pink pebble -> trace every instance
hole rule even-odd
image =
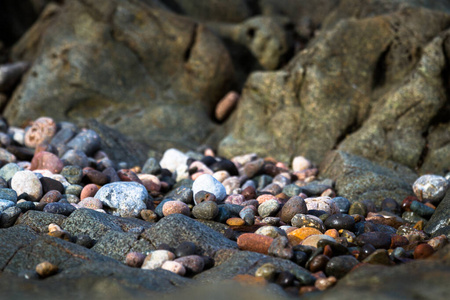
[[[166,261],[162,264],[161,268],[163,269],[179,275],[182,276],[184,276],[186,272],[186,270],[184,266],[180,263],[175,261]]]
[[[126,257],[126,264],[131,267],[140,268],[142,265],[146,257],[147,256],[139,252],[129,252]]]
[[[88,197],[94,197],[97,192],[100,189],[94,184],[87,184],[82,190],[80,195],[80,199],[82,200]]]
[[[182,214],[188,216],[190,216],[191,213],[189,207],[186,203],[177,200],[173,201],[169,201],[163,204],[163,212],[164,216],[167,216],[173,214]]]

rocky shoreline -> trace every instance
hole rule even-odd
[[[359,157],[336,151],[318,169],[304,157],[296,156],[289,166],[270,157],[262,158],[252,153],[228,159],[216,156],[209,147],[202,153],[168,149],[160,160],[150,156],[143,166],[130,165],[123,161],[112,161],[102,148],[102,140],[94,130],[80,129],[68,122],[56,123],[49,117],[41,117],[24,129],[2,125],[1,176],[0,255],[2,293],[10,299],[25,297],[55,298],[61,294],[70,299],[92,294],[98,298],[147,297],[152,294],[175,296],[185,292],[194,295],[210,295],[213,289],[204,287],[211,285],[226,295],[267,292],[262,298],[302,296],[309,298],[343,299],[350,294],[397,299],[419,294],[424,298],[445,298],[448,292],[444,278],[449,275],[449,179],[438,175],[426,175],[414,179],[410,186],[395,178],[393,169],[376,165]],[[341,183],[346,179],[346,169],[352,169],[351,182]],[[404,282],[420,282],[420,291]],[[350,195],[358,191],[361,198]],[[367,176],[372,189],[367,189]]]

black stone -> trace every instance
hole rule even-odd
[[[401,208],[399,204],[393,199],[389,198],[386,198],[382,201],[381,206],[381,210],[391,212],[397,215],[401,215]]]
[[[291,286],[292,285],[295,278],[293,274],[287,271],[283,271],[279,273],[276,279],[276,283],[283,287]]]
[[[293,254],[293,256],[291,260],[296,263],[296,264],[300,266],[305,267],[306,264],[309,258],[308,254],[302,251],[294,251]]]
[[[43,211],[55,214],[60,214],[65,216],[69,216],[70,214],[76,210],[76,208],[70,204],[68,203],[55,202],[53,203],[49,203],[46,205],[45,206]]]
[[[209,167],[217,162],[217,161],[214,157],[210,156],[204,156],[200,161],[205,164],[205,165]]]
[[[372,254],[376,249],[373,245],[369,244],[366,244],[362,246],[359,253],[358,260],[362,261],[363,260]]]
[[[63,194],[65,193],[65,189],[62,183],[58,181],[48,177],[43,177],[39,179],[42,185],[43,190],[43,194],[46,194],[48,191],[55,190],[59,191],[62,195]]]
[[[326,266],[325,273],[329,276],[334,276],[338,279],[340,279],[346,275],[351,269],[359,263],[359,261],[354,257],[350,255],[341,255],[343,256],[339,256],[331,258],[328,262]]]
[[[214,172],[221,170],[225,170],[226,171],[232,176],[239,176],[239,173],[234,163],[231,161],[227,159],[223,159],[221,160],[216,162],[210,165],[210,169]]]
[[[339,208],[340,212],[343,213],[347,214],[349,211],[351,204],[351,203],[347,198],[341,197],[334,197],[333,200]]]
[[[93,247],[95,245],[95,241],[90,237],[87,235],[80,235],[76,237],[76,244],[77,244],[81,246],[85,247],[89,249]]]
[[[353,217],[349,215],[345,214],[333,214],[335,215],[331,215],[325,220],[324,224],[327,228],[328,229],[335,229],[337,230],[344,229],[352,231],[354,230],[355,221]]]
[[[355,241],[356,244],[361,247],[367,244],[371,244],[372,245],[377,249],[388,249],[390,248],[391,240],[391,234],[386,233],[382,232],[367,232],[358,236]]]
[[[197,246],[193,243],[188,241],[184,241],[176,247],[174,254],[178,257],[188,256],[189,255],[193,255],[197,254]]]
[[[338,255],[346,255],[350,254],[348,248],[336,242],[334,242],[330,240],[324,239],[322,239],[317,242],[317,247],[323,247],[323,249],[326,245],[330,246],[333,252],[333,254]]]

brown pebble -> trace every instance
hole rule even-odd
[[[330,259],[328,256],[322,255],[318,255],[312,259],[309,265],[309,270],[314,273],[316,272],[325,270],[325,268],[327,264]]]
[[[234,91],[230,91],[220,100],[215,109],[215,115],[216,119],[220,122],[224,121],[233,111],[235,108],[238,102],[240,97],[238,93]]]
[[[403,210],[404,211],[411,211],[410,206],[411,205],[413,201],[417,201],[421,202],[417,197],[413,196],[407,196],[402,202],[401,207]]]
[[[61,199],[61,195],[62,196],[60,192],[56,190],[50,190],[41,198],[39,202],[42,203],[50,203],[57,202]]]
[[[64,166],[63,162],[59,158],[59,157],[52,153],[44,151],[42,151],[35,154],[31,162],[30,170],[41,170],[43,169],[48,170],[53,173],[60,173],[62,170]]]
[[[425,244],[420,244],[415,248],[414,253],[414,259],[424,259],[430,256],[434,253],[434,251],[433,247],[429,245],[424,243]]]
[[[256,193],[255,189],[252,186],[248,186],[242,191],[241,195],[243,195],[247,201],[248,200],[256,199]]]
[[[26,146],[30,148],[34,148],[41,143],[50,141],[55,134],[57,130],[57,126],[53,119],[46,117],[40,117],[34,121],[30,129],[25,132],[24,142]]]
[[[122,181],[133,181],[142,184],[142,182],[137,175],[137,174],[130,170],[124,169],[122,169],[118,171],[117,174]]]
[[[339,237],[339,232],[335,229],[331,229],[327,230],[324,234],[329,236],[335,239]]]
[[[241,226],[245,225],[245,221],[244,220],[240,218],[234,217],[235,218],[231,218],[227,219],[226,224],[230,226]]]
[[[336,277],[332,276],[331,276],[327,278],[320,278],[316,280],[315,285],[315,286],[318,290],[323,291],[335,285],[337,281]]]
[[[97,192],[99,189],[97,185],[95,184],[87,184],[82,190],[80,196],[80,200],[82,200],[89,197],[94,197]]]
[[[323,253],[323,255],[330,257],[334,256],[333,255],[333,252],[331,246],[329,245],[325,245]]]
[[[256,252],[264,254],[267,254],[270,246],[273,241],[273,238],[266,236],[261,235],[252,233],[245,233],[241,235],[238,237],[237,242],[239,249],[244,250]]]
[[[155,212],[149,209],[143,209],[145,210],[141,210],[140,214],[142,219],[145,221],[153,223],[156,222],[158,217]]]
[[[103,203],[99,199],[92,197],[87,197],[82,199],[78,204],[80,207],[92,209],[96,210],[97,209],[102,209],[103,207]]]
[[[147,191],[152,192],[159,192],[161,189],[161,184],[160,180],[156,176],[149,174],[139,174],[138,177],[141,181],[142,183],[145,187]]]
[[[91,168],[84,168],[83,171],[83,179],[86,178],[89,180],[87,181],[101,186],[106,184],[110,181],[109,177],[105,174],[99,171],[95,170]]]
[[[44,278],[48,277],[57,273],[58,269],[59,268],[55,265],[47,261],[44,261],[36,266],[36,272],[43,278]]]
[[[142,253],[138,252],[129,252],[126,256],[126,264],[131,267],[138,268],[140,268],[142,265],[146,257],[147,256]]]
[[[191,213],[188,205],[185,203],[181,201],[176,200],[174,201],[168,201],[164,203],[162,211],[163,211],[163,215],[166,216],[173,214],[182,214],[188,216],[190,216]]]
[[[334,190],[330,188],[328,189],[326,189],[323,193],[322,191],[321,197],[327,196],[332,198],[336,197],[336,194]]]
[[[264,286],[268,283],[267,282],[263,277],[257,277],[252,275],[246,274],[239,274],[235,276],[232,279],[240,283],[245,285],[260,286]]]
[[[390,247],[391,249],[395,249],[395,248],[404,246],[409,244],[409,240],[405,237],[400,235],[394,234],[391,238],[391,243]]]

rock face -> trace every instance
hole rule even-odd
[[[145,142],[147,137],[152,137],[151,143],[161,149],[172,145],[181,148],[194,147],[202,142],[215,127],[210,118],[216,102],[224,95],[233,76],[233,70],[228,53],[220,41],[202,25],[164,10],[150,8],[144,2],[124,1],[80,1],[69,1],[59,9],[51,8],[53,13],[44,13],[48,18],[42,17],[15,47],[13,56],[35,60],[33,64],[9,103],[5,113],[12,124],[21,124],[42,115],[50,115],[57,121],[68,118],[74,120],[93,118],[120,131],[125,134]],[[33,44],[30,35],[41,36],[40,40]],[[58,104],[48,106],[49,100]]]
[[[360,19],[348,18],[354,14],[350,9],[352,1],[346,1],[327,18],[328,29],[317,36],[306,49],[298,53],[285,68],[272,72],[253,72],[247,80],[235,117],[230,123],[232,128],[230,133],[220,142],[219,153],[225,156],[255,152],[261,155],[269,155],[288,161],[295,155],[302,155],[319,164],[329,150],[336,148],[374,160],[391,160],[415,169],[425,161],[424,170],[448,154],[448,140],[438,141],[433,132],[442,131],[448,121],[444,114],[448,112],[445,83],[447,48],[449,32],[445,31],[448,27],[450,16],[444,13],[417,7],[414,1],[405,1],[404,5],[387,5],[384,9],[375,9],[379,1],[360,3]],[[442,163],[441,169],[449,168],[448,161]],[[429,129],[431,143],[426,146]]]
[[[400,204],[407,195],[414,195],[412,185],[417,178],[414,172],[407,168],[399,164],[393,162],[387,161],[383,163],[377,164],[359,156],[354,155],[341,151],[331,151],[325,158],[322,163],[320,168],[322,176],[335,180],[335,186],[337,193],[353,202],[360,200],[370,199],[375,200],[378,205],[386,198],[391,198],[395,200]]]

